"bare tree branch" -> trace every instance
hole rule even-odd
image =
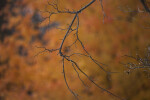
[[[47,0],[48,5],[52,7],[55,10],[53,11],[48,11],[46,10],[45,12],[43,11],[45,13],[47,13],[50,15],[47,17],[45,17],[45,19],[48,18],[50,22],[50,20],[51,16],[55,14],[59,14],[62,13],[66,14],[70,14],[74,15],[74,16],[68,27],[65,29],[58,28],[58,29],[65,30],[66,30],[66,32],[58,49],[50,49],[50,50],[43,47],[38,47],[44,49],[43,51],[39,52],[36,56],[40,54],[41,53],[49,51],[48,52],[58,51],[59,56],[63,57],[62,58],[63,66],[63,73],[65,82],[68,89],[75,97],[78,100],[78,95],[70,88],[66,79],[65,66],[65,62],[64,62],[65,60],[72,64],[73,69],[74,69],[77,74],[79,79],[86,88],[87,86],[81,78],[79,72],[80,72],[85,76],[86,76],[89,81],[90,81],[96,86],[100,89],[117,98],[123,100],[122,98],[116,95],[104,88],[100,86],[91,79],[78,65],[75,61],[70,58],[75,55],[88,57],[90,59],[101,69],[106,73],[109,74],[112,72],[109,72],[102,67],[101,64],[97,63],[99,62],[97,61],[89,54],[84,45],[80,39],[78,34],[79,32],[79,14],[94,3],[95,1],[96,3],[96,0],[92,0],[87,4],[78,10],[76,11],[71,11],[67,9],[63,10],[60,10],[58,6],[58,0],[57,1],[56,3],[51,3]],[[77,40],[79,42],[82,47],[83,51],[84,49],[85,54],[79,53],[73,53],[69,55],[65,54],[63,51],[63,49],[65,41],[69,35],[73,33],[75,30],[75,38],[76,38],[74,42],[69,46],[66,47],[69,48],[76,44]],[[102,2],[102,0],[99,0],[100,3],[102,8],[103,14],[104,18],[105,16],[105,14]],[[77,25],[76,23],[76,28],[72,28],[76,21]]]
[[[146,0],[140,0],[142,4],[146,11],[146,12],[150,13],[150,9],[149,8],[147,5]]]
[[[64,78],[66,85],[67,86],[69,91],[74,95],[77,100],[78,100],[78,95],[70,89],[69,85],[68,84],[66,78],[65,69],[64,60],[64,56],[62,62],[63,60],[63,72]]]

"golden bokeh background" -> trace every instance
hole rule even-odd
[[[57,52],[50,53],[46,52],[39,53],[45,49],[37,47],[44,47],[50,49],[54,49],[59,47],[65,33],[65,30],[58,29],[55,27],[66,28],[73,18],[73,15],[67,14],[63,14],[53,15],[49,24],[49,19],[42,19],[50,15],[42,11],[53,11],[52,7],[47,4],[47,0],[2,0],[0,8],[0,100],[72,100],[76,98],[69,92],[65,83],[62,71],[62,59]],[[103,15],[100,3],[97,1],[82,12],[79,16],[80,20],[79,35],[87,51],[98,61],[107,65],[102,66],[107,70],[115,73],[108,75],[92,62],[89,58],[81,56],[74,56],[73,58],[84,72],[98,84],[104,88],[119,96],[128,100],[150,100],[150,87],[149,70],[138,69],[133,71],[129,74],[125,73],[127,69],[120,63],[125,63],[133,60],[123,55],[131,55],[135,56],[137,52],[142,56],[149,45],[150,47],[150,26],[149,13],[145,12],[143,6],[140,2],[140,0],[103,0],[103,4],[106,15],[103,22]],[[83,75],[80,73],[82,79],[89,87],[88,89],[82,84],[73,68],[69,62],[65,61],[66,76],[70,88],[78,94],[80,100],[118,100],[113,96],[112,96],[98,88]],[[58,7],[62,10],[66,8],[72,10],[78,10],[92,0],[59,0]],[[82,48],[78,43],[69,50],[65,50],[66,54],[77,52],[85,53]],[[65,46],[72,44],[75,39],[74,35],[72,34],[65,40]],[[52,0],[49,0],[50,3],[56,1]]]

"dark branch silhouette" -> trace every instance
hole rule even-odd
[[[47,52],[52,52],[57,51],[59,56],[63,57],[62,58],[63,68],[63,73],[65,82],[68,89],[75,97],[78,100],[78,95],[70,88],[66,78],[65,67],[65,61],[67,61],[71,63],[73,68],[77,74],[79,79],[85,87],[88,87],[81,78],[79,72],[80,72],[90,80],[95,86],[111,95],[119,99],[123,100],[122,98],[118,96],[104,88],[100,86],[91,79],[78,65],[77,62],[76,62],[72,59],[70,58],[75,55],[88,57],[90,59],[103,71],[108,74],[110,74],[113,72],[110,72],[104,69],[101,63],[100,63],[91,56],[86,49],[84,45],[80,39],[78,33],[79,33],[78,29],[79,31],[79,14],[94,3],[96,2],[96,0],[91,0],[90,2],[78,10],[76,11],[71,11],[68,9],[64,10],[60,10],[58,6],[58,0],[57,1],[56,3],[51,3],[48,1],[47,0],[48,5],[52,7],[55,10],[53,11],[42,11],[40,12],[49,13],[49,16],[44,18],[44,20],[49,19],[49,21],[50,23],[50,19],[52,15],[61,14],[59,13],[69,14],[73,14],[74,16],[68,27],[65,29],[58,28],[58,29],[65,30],[66,30],[66,32],[63,38],[59,48],[55,49],[48,49],[44,47],[37,47],[39,48],[43,48],[44,50],[38,53],[36,56],[40,54],[40,53]],[[67,46],[67,48],[69,48],[74,45],[75,45],[77,41],[79,42],[83,50],[84,50],[85,54],[83,53],[73,53],[69,55],[68,55],[64,53],[62,48],[64,47],[64,43],[67,38],[73,31],[75,31],[75,35],[74,33],[76,39],[75,40],[70,46]],[[103,8],[102,0],[97,0],[99,3],[100,1],[100,5],[102,9],[103,15],[105,18],[104,6]],[[73,30],[73,25],[74,25],[76,21],[76,24],[77,22],[75,30],[74,28]]]
[[[146,12],[150,13],[150,10],[146,2],[146,0],[140,0],[142,4],[146,11]]]

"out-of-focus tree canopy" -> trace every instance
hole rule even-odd
[[[49,11],[53,10],[47,5],[47,0],[2,0],[0,4],[0,100],[71,100],[75,98],[72,95],[68,90],[64,81],[62,73],[62,62],[60,57],[55,53],[44,52],[39,53],[44,49],[36,47],[45,47],[51,49],[58,48],[65,33],[65,31],[57,29],[56,27],[65,28],[70,22],[73,16],[68,14],[63,14],[52,16],[50,24],[48,19],[43,19],[49,15],[46,13],[42,13],[42,11]],[[103,22],[103,13],[99,2],[95,3],[92,5],[79,15],[80,21],[79,35],[84,44],[87,51],[100,62],[105,63],[104,67],[110,71],[117,72],[119,73],[114,73],[109,76],[100,69],[91,61],[85,57],[74,57],[75,61],[77,61],[82,69],[97,83],[101,86],[120,96],[125,98],[128,100],[150,100],[150,81],[145,71],[141,72],[141,69],[135,71],[129,74],[124,73],[125,67],[119,62],[128,62],[129,59],[122,56],[129,54],[136,55],[137,49],[145,51],[146,47],[150,45],[150,36],[149,32],[150,28],[150,18],[149,13],[146,12],[140,0],[103,0],[103,4],[106,15]],[[104,93],[98,89],[85,77],[81,75],[82,79],[91,87],[87,89],[83,86],[74,70],[69,63],[66,63],[66,75],[70,87],[80,95],[79,99],[84,100],[115,100],[116,98],[105,93]],[[58,6],[62,9],[78,10],[91,0],[59,0]],[[71,37],[66,40],[68,44],[75,39]],[[77,45],[77,50],[82,52],[81,47]],[[71,52],[66,49],[66,53]],[[53,2],[53,0],[49,0],[49,2]],[[72,48],[76,50],[76,47]]]

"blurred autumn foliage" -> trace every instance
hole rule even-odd
[[[0,9],[0,100],[73,100],[74,98],[67,88],[62,75],[62,62],[60,57],[55,53],[44,52],[37,55],[37,54],[44,49],[37,47],[45,47],[51,49],[58,48],[65,33],[63,30],[56,29],[56,27],[60,27],[65,28],[70,22],[73,16],[65,14],[56,15],[52,17],[50,23],[48,19],[44,20],[49,14],[41,12],[46,10],[50,11],[52,10],[47,4],[47,0],[1,0]],[[74,57],[75,61],[77,61],[82,69],[97,83],[101,86],[120,96],[125,98],[128,100],[150,100],[150,79],[148,79],[146,74],[138,70],[136,70],[129,74],[124,73],[125,68],[118,62],[124,62],[130,60],[122,56],[127,54],[136,55],[137,48],[138,49],[145,51],[145,48],[150,45],[150,18],[149,13],[145,12],[140,0],[104,0],[103,3],[106,16],[103,24],[103,17],[101,7],[99,3],[95,3],[92,5],[79,15],[80,21],[79,35],[89,53],[100,62],[105,63],[104,68],[115,73],[108,75],[100,69],[90,60],[84,57]],[[81,100],[114,100],[117,99],[100,90],[96,87],[85,77],[81,75],[82,78],[90,88],[86,88],[82,85],[75,72],[69,63],[66,63],[66,74],[68,82],[71,88],[79,94]],[[77,10],[87,3],[92,0],[60,0],[59,5],[61,9],[65,9],[65,8]],[[68,44],[71,44],[74,40],[73,36],[66,40]],[[81,52],[82,52],[82,48],[77,45],[77,47],[71,48]],[[65,49],[65,52],[68,53],[73,51]],[[51,2],[54,0],[48,0]]]

